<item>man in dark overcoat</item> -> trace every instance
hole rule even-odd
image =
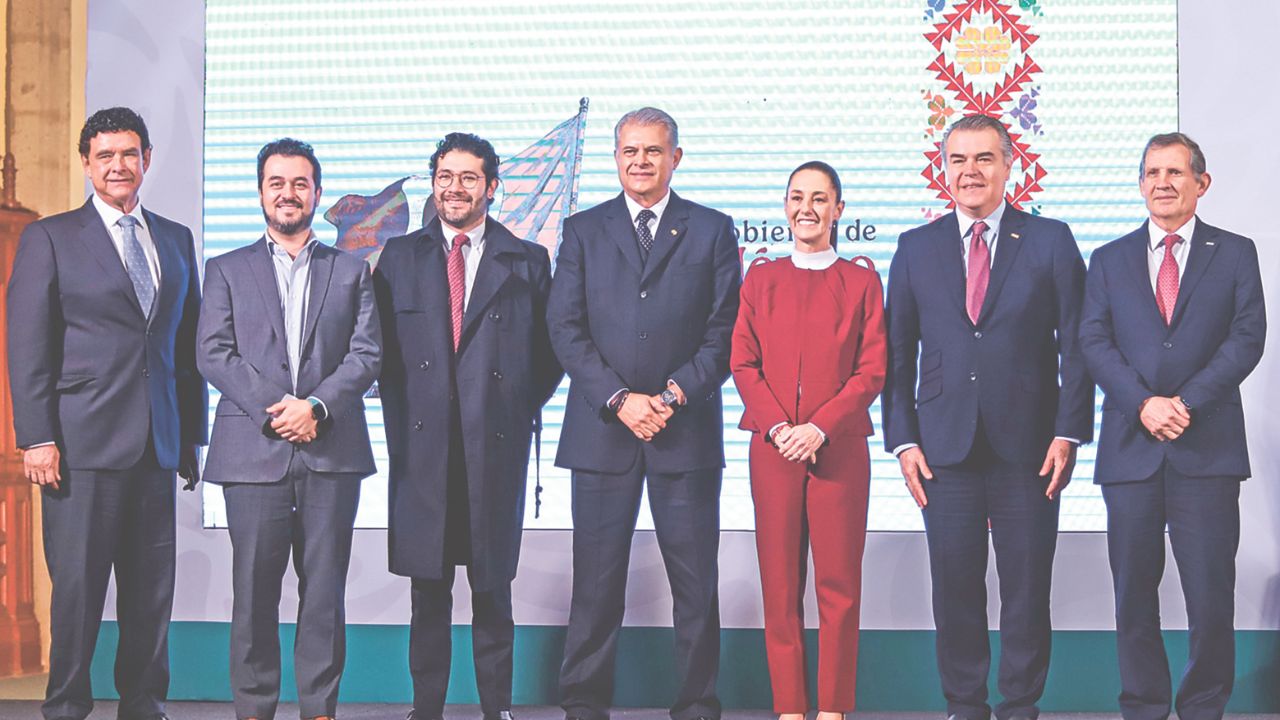
[[[486,213],[498,186],[498,156],[489,142],[469,133],[449,133],[429,160],[438,217],[417,232],[389,240],[378,262],[374,281],[383,323],[385,358],[379,382],[390,461],[390,571],[412,578],[412,610],[409,661],[414,688],[414,719],[429,720],[442,717],[450,666],[452,591],[456,566],[466,566],[472,594],[472,629],[478,693],[486,720],[511,717],[513,624],[510,584],[516,573],[522,531],[530,441],[542,408],[563,375],[550,346],[544,314],[550,287],[550,257],[545,247],[519,239]]]

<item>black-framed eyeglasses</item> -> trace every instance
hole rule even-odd
[[[464,189],[474,189],[483,179],[484,176],[469,172],[456,175],[448,171],[437,172],[434,178],[435,185],[441,188],[447,188],[451,186],[456,178]]]

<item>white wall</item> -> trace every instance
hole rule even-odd
[[[1248,3],[1233,11],[1212,0],[1182,0],[1180,7],[1180,127],[1202,143],[1215,181],[1200,210],[1207,221],[1253,237],[1258,242],[1269,306],[1280,316],[1275,278],[1280,266],[1280,234],[1265,212],[1275,185],[1267,183],[1280,155],[1266,122],[1280,115],[1273,73],[1260,64],[1275,27],[1280,27],[1280,3]],[[174,3],[161,0],[119,0],[89,4],[87,110],[125,103],[147,117],[156,151],[143,190],[144,204],[201,232],[203,3]],[[1238,559],[1237,626],[1242,629],[1280,629],[1280,414],[1280,379],[1280,347],[1275,329],[1269,335],[1270,351],[1245,386],[1245,404],[1254,474],[1242,493],[1242,542]],[[932,628],[925,543],[920,533],[876,533],[868,539],[864,572],[863,627],[882,629]],[[179,573],[174,618],[181,621],[228,621],[230,616],[230,546],[225,532],[201,529],[198,493],[181,493],[178,512]],[[1080,533],[1061,535],[1055,566],[1054,617],[1058,629],[1113,629],[1113,609],[1104,535]],[[566,531],[526,531],[521,569],[514,591],[517,623],[562,625],[567,621],[571,539]],[[348,620],[354,623],[408,623],[408,582],[387,574],[385,531],[359,531],[356,535],[348,592]],[[720,552],[722,615],[725,627],[761,627],[754,539],[750,533],[723,533]],[[652,533],[640,533],[635,539],[626,623],[634,625],[670,625],[670,605],[663,568]],[[1185,628],[1185,617],[1171,557],[1162,591],[1166,627]],[[455,621],[469,622],[465,580],[459,577]],[[297,603],[291,579],[287,580],[282,618],[292,617]],[[1133,148],[1135,192],[1139,151]],[[995,598],[994,573],[987,579]]]

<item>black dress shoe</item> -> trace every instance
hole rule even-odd
[[[504,710],[494,714],[486,714],[483,716],[483,720],[514,720],[514,716],[510,710]]]
[[[410,710],[406,716],[405,720],[418,720],[415,710]],[[442,718],[436,718],[433,720],[442,720]],[[429,720],[424,718],[423,720]]]

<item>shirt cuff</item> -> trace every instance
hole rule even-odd
[[[919,445],[915,443],[906,443],[896,447],[892,450],[892,454],[896,457],[896,456],[900,456],[901,453],[909,449],[919,447]]]
[[[21,449],[30,450],[37,448],[57,444],[53,441],[47,441],[45,442],[37,443],[29,445]]]
[[[828,437],[826,433],[820,428],[816,425],[811,422],[807,424],[809,424],[818,432],[822,439],[824,444],[828,442]]]
[[[605,410],[611,410],[615,402],[621,394],[629,391],[629,388],[624,387],[619,389],[609,397],[605,404]]]
[[[776,424],[770,428],[767,432],[764,438],[771,443],[775,433],[781,428],[791,423],[787,422],[787,421],[783,421]]]
[[[325,404],[320,399],[310,395],[307,399],[312,405],[313,409],[318,406],[320,410],[320,415],[318,420],[324,420],[329,417],[329,413]]]
[[[1075,438],[1063,436],[1055,436],[1054,440],[1063,440],[1078,446],[1082,443],[1080,440]]]

